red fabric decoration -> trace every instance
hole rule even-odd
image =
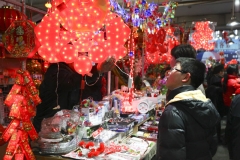
[[[106,81],[105,77],[102,77],[101,82],[101,87],[102,85],[101,90],[102,97],[106,96],[107,92],[106,85]]]

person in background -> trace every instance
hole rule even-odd
[[[205,97],[205,96],[201,91],[196,89],[203,83],[206,66],[201,62],[192,58],[185,58],[181,57],[176,60],[176,64],[169,73],[166,84],[167,88],[172,91],[167,95],[169,100],[159,120],[158,131],[157,151],[156,158],[159,160],[211,160],[217,149],[217,140],[215,128],[220,119],[219,114],[211,101]]]
[[[232,96],[239,87],[240,89],[240,82],[238,78],[238,65],[236,64],[228,64],[227,68],[222,81],[223,91],[223,97],[224,103],[227,108],[228,111],[230,106],[232,100]]]
[[[196,51],[193,46],[192,46],[189,44],[182,44],[175,46],[171,51],[171,58],[170,65],[171,67],[175,66],[176,62],[176,59],[180,57],[184,57],[197,59],[196,58],[197,53]],[[205,90],[202,84],[197,88],[200,90],[205,94]]]
[[[206,92],[206,97],[210,99],[213,103],[220,115],[222,119],[222,117],[227,115],[226,110],[226,108],[223,101],[223,94],[222,83],[221,83],[224,73],[224,65],[219,63],[216,64],[212,67],[214,68],[209,68],[208,73],[207,88],[205,92]],[[217,131],[218,141],[221,142],[222,142],[221,133],[221,122],[220,120],[217,126]]]
[[[231,160],[240,160],[240,89],[237,89],[235,93],[236,95],[233,99],[231,104],[229,112],[227,118],[226,133],[226,137],[228,137],[228,146],[229,156]]]
[[[44,118],[48,118],[53,116],[59,111],[65,109],[72,110],[73,106],[79,104],[80,98],[80,92],[79,94],[80,88],[81,80],[85,80],[86,85],[82,94],[82,99],[87,98],[90,96],[96,101],[101,100],[102,98],[101,93],[101,89],[99,89],[101,74],[110,70],[114,68],[115,58],[110,58],[109,60],[97,65],[92,68],[90,76],[83,76],[77,73],[74,69],[72,63],[68,64],[63,62],[55,63],[51,64],[45,74],[42,82],[39,89],[39,95],[42,101],[37,107],[36,115],[33,120],[33,124],[37,132],[40,132],[41,128],[41,123]],[[96,85],[95,87],[95,83],[99,83]]]

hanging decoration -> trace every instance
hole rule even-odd
[[[4,142],[2,138],[1,138],[3,133],[5,129],[0,123],[0,146],[6,143],[7,142]]]
[[[15,20],[8,28],[3,35],[3,38],[2,38],[4,46],[10,54],[11,57],[15,58],[28,57],[30,53],[35,53],[39,46],[35,41],[34,27],[36,26],[35,24],[28,20]]]
[[[20,70],[17,73],[15,82],[4,103],[11,108],[10,111],[9,116],[12,120],[5,130],[1,137],[5,142],[9,141],[7,146],[5,156],[4,154],[3,160],[11,160],[15,155],[15,159],[21,160],[25,159],[30,160],[36,160],[29,144],[28,135],[33,142],[35,140],[39,137],[30,119],[36,115],[35,106],[42,102],[38,95],[38,92],[30,75],[29,72]]]
[[[125,22],[125,23],[129,23],[136,27],[139,27],[144,30],[146,29],[149,32],[155,32],[155,29],[158,29],[167,25],[175,16],[175,10],[178,4],[179,3],[175,2],[170,1],[167,3],[162,3],[163,6],[165,6],[164,11],[163,13],[159,12],[159,5],[154,3],[149,3],[145,0],[127,1],[129,2],[124,1],[127,3],[127,9],[125,9],[119,5],[117,1],[115,0],[110,0],[110,3],[112,7],[112,10],[122,17]]]
[[[124,45],[130,34],[130,29],[118,15],[110,12],[110,4],[108,0],[85,1],[71,0],[66,1],[64,0],[53,0],[50,8],[40,24],[35,28],[35,32],[41,45],[39,49],[39,55],[43,57],[43,59],[51,63],[63,61],[68,63],[73,62],[77,72],[81,74],[87,74],[86,70],[90,72],[88,65],[84,71],[81,67],[82,63],[89,64],[90,60],[97,63],[101,63],[110,56],[114,56],[118,60],[127,54]]]
[[[4,33],[12,23],[13,22],[16,20],[18,21],[23,20],[27,20],[27,16],[19,11],[10,6],[2,6],[4,7],[0,8],[0,33]]]
[[[206,21],[202,21],[204,22],[195,22],[194,25],[194,30],[195,30],[192,35],[192,40],[190,40],[190,44],[197,50],[202,49],[207,50],[209,51],[214,49],[215,45],[213,34],[214,30],[214,25],[216,25],[212,22]]]
[[[157,30],[154,34],[148,32],[144,38],[144,40],[146,48],[145,47],[146,53],[146,61],[151,64],[165,63],[169,64],[170,60],[170,53],[173,47],[174,47],[179,44],[179,40],[178,42],[179,37],[175,36],[176,27],[168,27],[164,28],[161,28]]]

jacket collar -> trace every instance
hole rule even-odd
[[[199,90],[194,89],[194,87],[190,86],[183,86],[178,88],[177,88],[173,90],[169,93],[168,98],[170,98],[168,103],[166,104],[172,103],[178,101],[189,99],[194,100],[206,101],[208,100],[203,93]]]
[[[178,94],[182,92],[195,90],[195,88],[193,86],[189,85],[186,85],[179,87],[170,91],[168,95],[166,97],[167,101],[170,101],[172,99]]]

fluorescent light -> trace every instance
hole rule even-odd
[[[234,44],[234,43],[231,38],[227,43],[230,45]]]
[[[234,38],[235,37],[235,33],[231,30],[229,33],[229,37]]]
[[[235,0],[235,6],[239,6],[240,3],[239,0]]]
[[[240,22],[237,21],[235,16],[232,16],[231,19],[227,24],[227,26],[236,26],[240,24]]]

